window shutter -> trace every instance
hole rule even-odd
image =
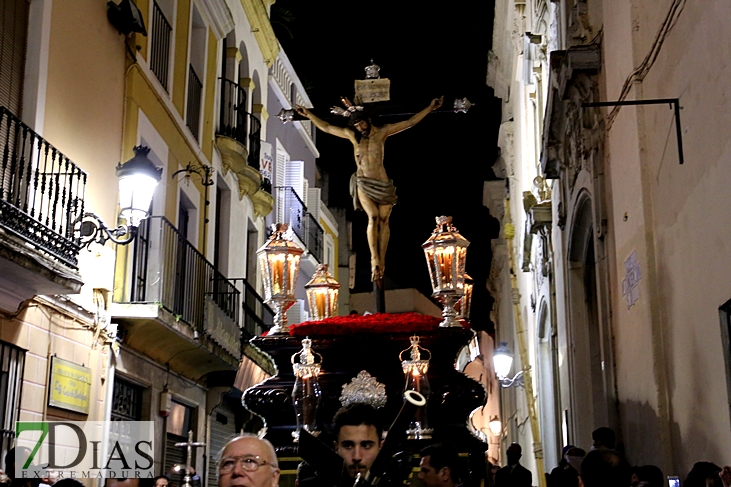
[[[0,3],[0,105],[4,106],[19,118],[22,116],[22,104],[24,73],[28,24],[29,0],[9,0]]]
[[[309,212],[315,219],[319,223],[319,211],[321,195],[321,188],[310,188],[307,193],[308,197],[306,203]]]
[[[274,175],[275,179],[275,188],[280,188],[286,186],[286,168],[289,161],[289,155],[282,147],[281,143],[277,138],[276,143],[276,150],[275,171]],[[285,213],[283,195],[283,190],[275,189],[276,195],[276,222],[280,223],[284,221]]]
[[[306,201],[306,194],[304,190],[304,161],[288,161],[286,168],[286,178],[285,185],[293,188],[303,203]]]

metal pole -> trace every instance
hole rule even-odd
[[[525,337],[526,331],[522,319],[520,308],[520,297],[516,273],[516,261],[514,251],[513,239],[515,235],[515,228],[511,220],[510,207],[510,199],[506,198],[505,206],[504,234],[508,245],[508,253],[510,261],[510,270],[512,293],[512,299],[515,321],[516,332],[524,380],[524,388],[533,439],[533,448],[538,476],[538,487],[546,487],[545,469],[543,459],[543,454],[537,408],[532,385],[532,377],[529,362],[529,356]]]

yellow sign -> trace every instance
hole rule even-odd
[[[51,362],[51,367],[48,404],[50,406],[73,411],[85,414],[89,414],[90,400],[91,376],[91,369],[73,363],[56,357],[52,357]]]

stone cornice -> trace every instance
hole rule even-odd
[[[271,26],[265,4],[260,0],[241,0],[241,3],[250,25],[261,51],[265,63],[267,67],[271,67],[279,52],[279,44]]]
[[[222,39],[233,29],[235,25],[233,17],[227,5],[225,0],[206,0],[199,3],[201,14],[210,26],[218,40]]]

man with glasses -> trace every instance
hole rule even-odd
[[[277,487],[280,475],[280,471],[274,447],[269,441],[261,439],[254,435],[243,435],[230,440],[225,446],[222,451],[218,466],[218,487]]]

